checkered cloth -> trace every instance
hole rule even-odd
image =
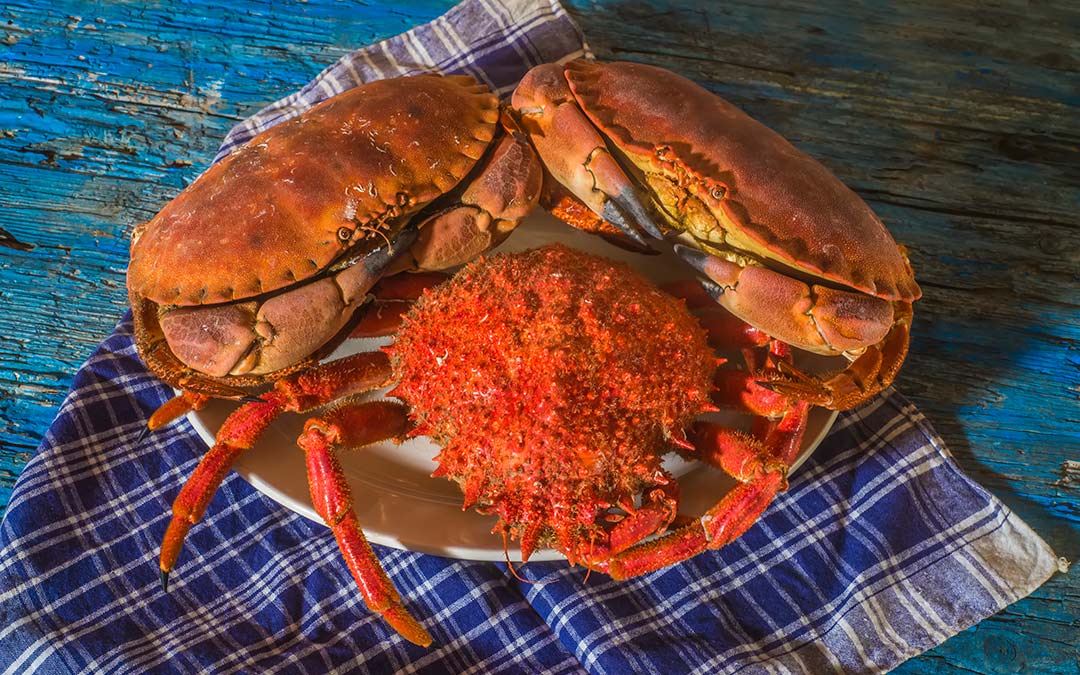
[[[458,561],[376,546],[377,553],[408,604],[436,639],[430,651],[405,643],[366,609],[327,529],[279,507],[235,475],[227,478],[203,520],[189,536],[169,594],[160,591],[156,557],[174,495],[206,449],[185,419],[136,444],[147,415],[172,393],[145,370],[133,347],[130,319],[125,319],[82,368],[43,443],[16,485],[0,534],[0,673],[362,673],[865,673],[885,671],[1033,591],[1057,566],[1047,545],[1003,505],[960,473],[941,441],[914,407],[893,391],[840,418],[828,438],[756,525],[732,545],[639,579],[615,583],[561,563],[532,563],[517,570],[530,584],[518,580],[501,564]],[[423,71],[468,72],[503,94],[534,63],[570,58],[586,51],[580,32],[554,0],[468,0],[431,24],[346,56],[299,93],[269,107],[231,132],[221,154],[268,126],[363,80]]]

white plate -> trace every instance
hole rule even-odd
[[[505,560],[502,538],[490,532],[497,518],[461,510],[462,497],[457,485],[445,479],[430,478],[438,448],[423,437],[400,444],[383,443],[360,450],[343,452],[338,455],[351,487],[356,510],[368,539],[378,544],[454,558],[493,561]],[[304,458],[295,441],[303,426],[303,416],[290,414],[277,419],[255,447],[243,454],[234,470],[261,492],[282,505],[318,523],[323,522],[313,509],[307,482]],[[498,251],[520,251],[558,240],[572,247],[630,264],[658,284],[693,276],[687,267],[671,251],[657,256],[642,256],[614,247],[601,239],[570,228],[545,213],[532,214]],[[679,478],[682,498],[680,512],[700,515],[735,485],[735,480],[718,470],[670,455],[663,465]],[[212,444],[214,433],[237,405],[226,401],[215,401],[187,416],[206,444]],[[792,468],[798,467],[820,443],[835,421],[837,413],[816,407],[811,411],[802,452]],[[349,340],[331,355],[332,359],[385,344],[390,340]],[[721,422],[745,428],[750,418],[732,413],[717,413]],[[564,557],[553,550],[538,550],[530,560],[558,560]],[[798,361],[805,367],[807,358],[818,361],[822,358],[807,354]],[[520,554],[511,546],[510,560],[520,561]]]

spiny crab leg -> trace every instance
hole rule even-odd
[[[688,309],[693,311],[702,327],[706,330],[709,344],[715,349],[754,349],[770,346],[771,339],[768,334],[751,325],[717,304],[715,300],[699,282],[686,279],[667,283],[662,287],[665,292],[684,301]],[[753,370],[754,364],[748,364]]]
[[[373,289],[375,300],[369,304],[350,334],[350,338],[373,338],[393,335],[401,325],[405,314],[424,291],[438,285],[450,277],[446,274],[441,272],[407,272],[382,279]]]
[[[768,346],[770,338],[767,334],[735,316],[728,311],[718,307],[716,310],[705,312],[698,315],[699,322],[707,332],[710,346],[717,348],[752,348]]]
[[[790,404],[789,398],[760,383],[763,378],[776,379],[776,375],[764,375],[766,369],[774,370],[781,364],[788,365],[790,360],[790,348],[717,305],[710,295],[697,282],[674,282],[664,286],[667,292],[686,301],[689,308],[698,310],[698,320],[707,333],[709,344],[715,348],[741,348],[747,370],[724,368],[717,369],[714,379],[713,403],[722,407],[732,407],[762,418],[777,419],[787,411]]]
[[[372,293],[378,300],[393,301],[414,301],[420,298],[423,292],[442,283],[451,277],[448,273],[440,272],[426,271],[424,272],[406,272],[397,274],[382,279],[372,288]]]
[[[677,481],[664,471],[656,477],[654,486],[643,491],[641,507],[635,509],[628,505],[624,505],[623,510],[627,512],[625,516],[619,517],[613,526],[597,524],[601,534],[602,543],[593,544],[582,561],[587,567],[608,574],[608,562],[612,556],[625,551],[652,534],[661,534],[678,518],[679,488]]]
[[[341,397],[372,390],[386,384],[392,375],[388,357],[381,352],[368,352],[347,357],[280,380],[259,401],[244,404],[230,415],[217,433],[214,446],[206,453],[175,499],[172,509],[172,516],[162,544],[159,563],[163,588],[167,590],[168,575],[176,563],[185,537],[191,526],[201,519],[215,492],[239,455],[252,446],[273,420],[285,411],[304,411],[321,406]]]
[[[405,315],[412,306],[410,302],[393,300],[389,301],[378,300],[370,303],[354,327],[350,331],[349,337],[356,339],[385,337],[393,335],[401,325]]]
[[[759,425],[765,421],[779,419],[786,413],[792,403],[790,398],[761,383],[763,379],[773,380],[782,368],[791,367],[791,350],[788,345],[776,339],[768,339],[766,345],[757,347],[746,347],[742,349],[746,370],[718,369],[714,378],[713,402],[720,406],[728,406],[755,415],[755,424]],[[736,322],[743,323],[740,319],[720,309]]]
[[[718,369],[714,377],[715,390],[711,398],[715,404],[722,407],[731,407],[767,419],[773,419],[782,416],[789,409],[790,401],[788,397],[760,384],[759,380],[764,376],[759,372],[730,369]]]
[[[427,647],[433,642],[431,636],[401,604],[401,598],[362,532],[352,501],[351,492],[336,453],[340,448],[358,448],[392,438],[402,438],[409,429],[407,409],[403,405],[386,401],[375,401],[366,403],[338,405],[317,418],[308,420],[297,444],[305,452],[312,501],[316,510],[333,532],[340,549],[368,607],[378,614],[400,634],[412,643]]]
[[[630,513],[613,527],[609,534],[610,553],[614,554],[625,550],[635,543],[652,534],[663,533],[666,528],[677,516],[679,497],[678,482],[665,472],[662,476],[658,476],[656,486],[646,491],[642,498],[642,506]]]
[[[809,408],[805,401],[795,402],[763,442],[749,435],[712,424],[695,425],[693,437],[700,459],[718,467],[740,480],[739,484],[701,517],[690,524],[658,538],[634,546],[609,560],[605,571],[615,579],[624,579],[648,573],[694,556],[708,549],[718,549],[742,535],[761,515],[776,495],[787,487],[787,470],[800,448]]]

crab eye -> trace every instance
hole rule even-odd
[[[666,159],[669,149],[669,148],[665,146],[661,146],[656,149],[656,157],[662,160]]]
[[[711,188],[710,195],[714,200],[720,201],[726,196],[727,190],[724,186],[720,185],[716,185]]]
[[[352,236],[352,232],[349,228],[345,227],[340,227],[337,232],[338,239],[342,242],[346,242],[350,240]]]

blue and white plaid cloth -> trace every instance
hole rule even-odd
[[[726,548],[635,580],[616,583],[558,563],[533,563],[516,570],[535,584],[519,582],[502,564],[457,561],[376,546],[382,562],[436,642],[430,651],[405,643],[366,609],[327,529],[279,507],[235,475],[228,477],[201,523],[191,531],[169,595],[160,590],[156,558],[172,500],[206,448],[185,419],[137,444],[146,416],[172,393],[145,370],[133,347],[130,320],[125,320],[77,373],[70,393],[37,453],[18,482],[0,531],[0,673],[390,673],[870,673],[888,670],[1029,593],[1056,570],[1056,558],[1044,542],[997,500],[965,477],[921,414],[894,391],[840,418],[830,435],[757,525]],[[299,92],[269,107],[231,132],[219,157],[263,129],[361,81],[419,71],[468,72],[505,95],[530,65],[586,54],[582,34],[554,0],[469,0],[430,24],[348,55]]]

